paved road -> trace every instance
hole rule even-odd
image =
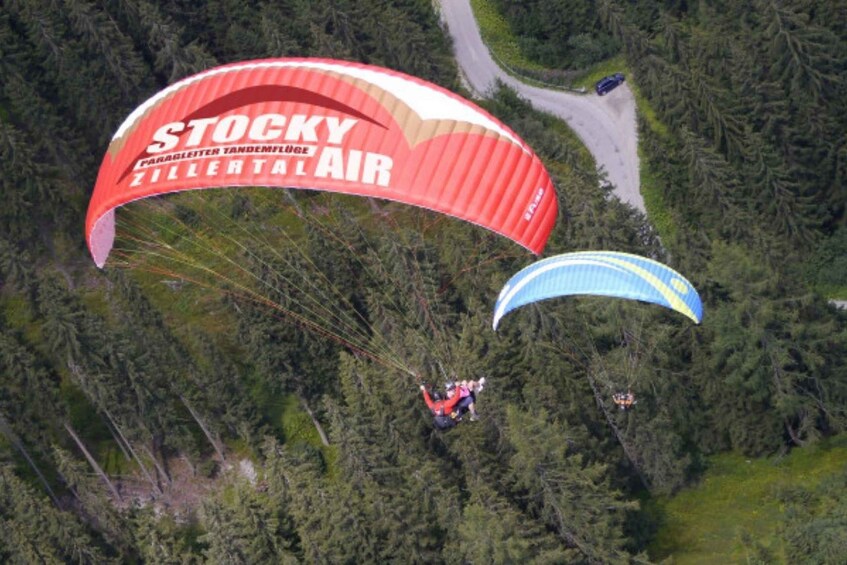
[[[605,170],[617,196],[623,201],[642,211],[646,210],[640,192],[635,101],[631,91],[626,83],[602,98],[593,93],[583,95],[529,86],[507,75],[494,61],[482,40],[468,0],[440,0],[441,18],[447,25],[454,42],[455,55],[468,85],[477,95],[485,96],[497,78],[518,92],[538,109],[554,114],[567,122],[580,138],[594,157],[598,168]]]
[[[455,54],[467,86],[479,96],[485,96],[498,78],[532,102],[536,108],[552,113],[564,119],[583,141],[595,159],[598,167],[606,171],[618,197],[639,210],[645,211],[640,191],[637,149],[637,134],[634,97],[626,83],[602,98],[591,93],[583,95],[529,86],[520,82],[507,74],[495,63],[482,40],[468,0],[440,0],[441,18],[447,25],[454,42]],[[847,301],[831,300],[832,305],[847,310]]]

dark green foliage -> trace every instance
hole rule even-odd
[[[0,416],[4,417],[16,431],[19,436],[37,443],[36,437],[42,440],[50,436],[48,430],[56,424],[54,418],[65,410],[60,401],[56,375],[50,372],[43,364],[37,353],[29,349],[17,334],[0,324],[0,372],[4,376],[0,383]],[[28,398],[31,402],[20,402],[21,398]]]
[[[623,37],[632,37],[623,50],[634,64],[640,88],[660,112],[661,119],[687,140],[684,158],[692,172],[687,190],[683,184],[675,189],[685,195],[697,194],[705,181],[712,195],[719,195],[700,163],[715,162],[717,152],[724,156],[714,179],[729,180],[723,190],[745,209],[749,227],[786,240],[802,250],[834,216],[843,218],[843,206],[837,202],[843,184],[832,183],[832,176],[844,138],[843,81],[837,70],[845,67],[843,40],[831,27],[835,22],[824,19],[807,3],[761,2],[745,5],[722,3],[685,14],[664,14],[652,23],[659,35],[649,48],[636,39],[641,32],[627,22],[626,13],[609,1],[602,9],[607,27]],[[689,213],[714,213],[714,201],[685,201]],[[690,143],[698,138],[701,150]]]
[[[252,361],[268,383],[272,383],[275,392],[293,392],[309,396],[321,393],[334,378],[336,358],[339,346],[332,338],[336,335],[331,319],[332,315],[323,309],[319,301],[336,299],[329,290],[321,292],[321,280],[312,285],[315,270],[308,267],[298,250],[292,250],[283,256],[256,258],[255,269],[267,289],[268,298],[277,305],[270,316],[268,305],[246,302],[240,306],[239,331]],[[343,311],[346,306],[342,301],[337,307]]]
[[[627,509],[634,509],[634,504],[623,500],[620,494],[609,489],[605,466],[588,461],[570,441],[568,431],[561,429],[556,421],[549,422],[547,413],[542,410],[535,413],[510,407],[507,413],[509,438],[514,450],[510,462],[515,488],[527,502],[527,510],[542,520],[569,547],[577,549],[585,560],[592,562],[626,562],[625,554],[622,550],[625,542],[621,527]]]
[[[566,69],[580,69],[591,65],[609,57],[617,51],[619,47],[609,35],[598,25],[596,8],[593,2],[582,0],[535,0],[531,1],[495,0],[495,4],[509,20],[514,33],[518,36],[522,50],[530,57],[548,67]]]
[[[832,292],[839,296],[847,295],[847,228],[842,226],[829,238],[823,240],[816,251],[810,258],[806,267],[806,275],[822,293]]]
[[[85,520],[89,524],[104,536],[111,546],[125,552],[131,551],[132,546],[130,540],[133,534],[129,527],[127,515],[116,508],[105,487],[96,476],[92,475],[87,465],[81,460],[75,459],[71,453],[54,444],[53,449],[53,457],[57,471],[65,484],[79,504],[79,513]]]
[[[248,482],[237,482],[233,489],[226,494],[226,498],[210,500],[204,504],[202,511],[202,520],[207,532],[197,540],[205,545],[204,556],[209,562],[226,563],[297,563],[295,557],[288,549],[280,523],[275,511],[277,505],[255,490]]]
[[[526,519],[514,505],[479,481],[474,486],[473,492],[463,511],[461,522],[448,542],[446,560],[450,563],[482,562],[501,563],[513,562],[558,563],[575,560],[574,552],[563,548],[557,540],[536,521]]]
[[[18,478],[8,466],[0,464],[0,557],[6,563],[106,563],[110,561],[95,543],[91,536],[73,514],[56,509],[51,502]]]
[[[146,562],[155,563],[180,563],[191,564],[204,562],[199,553],[196,541],[197,533],[192,526],[178,524],[169,516],[156,516],[154,509],[145,509],[136,512],[130,521],[134,529],[138,556]]]
[[[76,385],[80,387],[99,409],[107,411],[112,424],[121,427],[128,426],[134,436],[150,440],[158,450],[166,443],[188,447],[190,443],[188,430],[176,408],[178,399],[174,397],[167,370],[178,370],[173,364],[164,366],[156,363],[156,357],[161,351],[159,343],[145,343],[152,348],[142,348],[142,342],[132,339],[139,334],[133,326],[124,326],[115,332],[102,318],[84,309],[77,297],[72,294],[56,279],[46,279],[39,284],[38,309],[43,321],[43,334],[57,365],[69,370]]]
[[[801,488],[785,488],[779,494],[781,502],[787,506],[781,532],[786,542],[786,558],[792,561],[805,561],[826,564],[840,563],[847,554],[847,501],[844,496],[845,480],[843,476],[825,482],[812,492]]]
[[[678,268],[694,282],[707,303],[701,328],[652,306],[586,297],[544,302],[508,315],[497,334],[490,330],[491,307],[504,280],[534,259],[493,233],[453,220],[390,203],[277,192],[264,203],[248,192],[230,201],[220,217],[255,230],[274,244],[242,247],[231,258],[262,283],[264,295],[240,296],[233,285],[201,292],[184,278],[163,294],[161,281],[139,270],[96,272],[82,248],[85,201],[111,133],[137,104],[168,83],[219,63],[272,56],[326,56],[386,65],[456,90],[459,84],[449,45],[429,0],[209,0],[70,0],[62,2],[7,0],[0,11],[0,419],[0,560],[83,562],[481,562],[622,562],[643,559],[637,495],[671,494],[695,478],[703,454],[727,449],[766,454],[844,430],[847,401],[844,322],[809,285],[843,286],[847,108],[846,16],[834,2],[633,2],[565,0],[498,1],[530,55],[553,67],[577,68],[621,52],[630,68],[629,77],[657,114],[641,124],[640,145],[676,230],[659,238],[644,216],[617,201],[574,135],[504,87],[483,105],[520,134],[551,168],[562,210],[546,253],[608,248],[650,256]],[[840,482],[813,493],[786,492],[785,536],[791,561],[843,562],[843,507]],[[489,379],[477,405],[482,420],[435,433],[418,389],[420,379],[434,386],[452,377]],[[302,410],[306,427],[325,433],[329,446],[306,434],[283,438],[274,411],[284,393]],[[168,221],[207,236],[217,228],[205,207],[180,200]],[[170,508],[178,485],[217,487],[191,510]],[[633,390],[639,402],[629,413],[617,410],[609,398],[618,390]],[[752,557],[773,558],[750,536],[742,540]],[[109,453],[118,455],[103,475],[98,473]],[[173,481],[182,460],[189,476]],[[250,460],[257,476],[240,476]]]
[[[775,450],[783,442],[778,435],[781,429],[790,441],[799,444],[820,434],[819,422],[824,418],[837,427],[843,426],[845,389],[842,378],[843,360],[833,353],[842,348],[845,334],[834,319],[824,314],[825,308],[820,301],[800,293],[806,291],[794,287],[791,281],[766,267],[739,247],[716,246],[710,272],[716,287],[711,316],[704,322],[704,328],[714,336],[708,349],[697,349],[696,356],[709,359],[703,378],[714,383],[703,391],[712,408],[710,416],[722,421],[731,446],[757,453]]]

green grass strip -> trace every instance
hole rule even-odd
[[[779,459],[769,458],[751,459],[738,454],[720,454],[709,459],[709,468],[698,485],[685,490],[670,498],[659,498],[646,503],[649,512],[654,513],[662,524],[649,550],[650,558],[658,562],[671,557],[674,564],[727,563],[745,563],[752,557],[750,543],[742,543],[743,537],[764,548],[780,562],[785,562],[785,552],[779,531],[785,520],[785,509],[779,499],[779,492],[787,488],[815,491],[824,481],[845,472],[847,465],[847,434],[808,447],[795,449],[786,457]]]

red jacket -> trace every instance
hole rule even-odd
[[[427,405],[433,413],[435,415],[448,415],[452,412],[454,407],[461,399],[461,397],[458,391],[449,399],[433,402],[427,389],[423,388],[424,399]]]

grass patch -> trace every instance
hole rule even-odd
[[[839,286],[841,287],[834,286],[820,285],[816,288],[820,294],[826,297],[830,300],[843,301],[847,301],[847,286]]]
[[[677,226],[667,205],[662,187],[661,178],[659,174],[651,164],[650,160],[643,155],[641,146],[639,143],[639,164],[640,190],[644,203],[648,218],[662,239],[666,241],[675,241],[677,230]]]
[[[574,82],[584,76],[584,71],[550,69],[527,57],[521,49],[519,43],[508,22],[489,0],[471,0],[472,10],[483,40],[495,62],[508,74],[524,82],[546,88],[574,89]]]
[[[522,51],[518,40],[506,19],[489,0],[471,0],[471,6],[483,41],[497,64],[507,73],[524,81],[543,86],[592,92],[596,82],[602,78],[617,72],[629,72],[623,55],[619,55],[585,69],[565,71],[548,68],[526,56]],[[548,82],[535,76],[548,77],[552,82]]]
[[[270,422],[273,429],[284,437],[284,443],[289,446],[296,446],[300,444],[305,444],[320,451],[326,464],[327,475],[331,478],[335,477],[337,467],[336,463],[338,456],[337,449],[332,446],[326,447],[322,442],[319,434],[310,417],[302,407],[298,398],[293,393],[282,396],[266,397],[262,405],[263,412]]]
[[[287,443],[291,444],[302,443],[306,443],[314,447],[320,447],[322,444],[318,433],[309,416],[301,406],[296,396],[292,395],[286,395],[281,401],[277,417],[285,437]]]
[[[179,279],[167,277],[141,269],[132,271],[131,275],[142,290],[144,295],[162,313],[166,323],[179,336],[191,328],[202,327],[206,333],[218,336],[228,336],[236,325],[231,312],[222,302],[224,291],[218,288],[210,288],[201,284],[196,284]]]
[[[640,190],[650,222],[665,241],[674,241],[678,227],[665,200],[660,174],[652,164],[649,158],[643,151],[643,143],[638,143]],[[644,95],[633,81],[628,81],[628,85],[635,99],[640,126],[648,129],[661,140],[666,141],[669,135],[668,127],[660,120]],[[614,71],[605,68],[604,73],[609,74]],[[625,62],[621,60],[621,68],[625,67]]]
[[[618,55],[593,66],[584,73],[579,80],[575,82],[574,86],[578,88],[584,88],[593,94],[596,82],[605,77],[618,72],[624,73],[628,80],[629,74],[627,65],[623,55]],[[630,86],[634,91],[634,86]]]
[[[521,50],[508,22],[492,3],[487,0],[471,0],[471,6],[483,40],[497,63],[507,71],[511,68],[522,68],[540,71],[546,70],[543,66],[525,57]]]
[[[77,295],[84,306],[85,310],[102,318],[113,323],[113,313],[109,303],[107,294],[101,289],[97,288],[81,287]]]
[[[508,22],[488,0],[471,0],[472,8],[483,39],[493,57],[503,70],[519,79],[533,83],[539,83],[515,69],[525,69],[535,74],[550,71],[539,64],[528,59],[521,51],[517,40],[512,32]],[[655,227],[660,236],[668,241],[673,241],[677,228],[665,201],[659,176],[642,153],[639,144],[640,178],[640,189],[651,224]],[[622,71],[628,78],[631,74],[622,54],[599,63],[576,75],[570,87],[582,91],[592,92],[597,81],[604,77]],[[654,110],[639,90],[634,82],[628,80],[628,84],[635,97],[638,114],[650,130],[662,138],[668,135],[667,127],[658,118]],[[584,147],[579,141],[578,146]]]
[[[794,450],[784,458],[749,459],[739,454],[723,454],[709,458],[709,467],[699,485],[685,490],[670,498],[653,499],[646,504],[648,511],[658,517],[661,524],[659,531],[648,549],[651,559],[658,561],[671,558],[675,564],[700,563],[745,563],[750,555],[750,541],[766,550],[775,558],[785,563],[785,554],[779,530],[785,519],[785,509],[779,499],[779,493],[786,488],[814,490],[823,482],[844,473],[847,462],[847,434],[807,447]]]
[[[321,447],[322,443],[319,435],[309,416],[302,407],[297,396],[293,394],[273,394],[262,381],[256,381],[251,389],[251,395],[275,434],[283,439],[286,444],[306,443],[314,447]]]

